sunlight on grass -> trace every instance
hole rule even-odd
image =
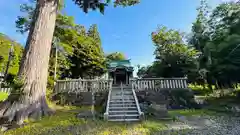
[[[7,100],[7,98],[9,94],[4,92],[0,92],[0,101],[4,101],[6,98]]]
[[[207,88],[208,88],[208,84],[205,84],[205,86],[201,85],[193,84],[189,84],[188,87],[192,89],[198,89],[203,90]],[[213,85],[211,86],[214,91],[215,89],[217,88]]]
[[[42,118],[41,120],[35,121],[29,121],[29,124],[24,127],[12,130],[6,132],[5,135],[32,135],[36,134],[47,135],[73,135],[77,134],[90,135],[124,135],[133,134],[146,135],[150,134],[154,132],[160,131],[166,128],[166,126],[164,122],[152,120],[147,120],[142,122],[130,123],[109,122],[101,120],[95,120],[87,119],[89,120],[84,119],[80,119],[76,117],[77,112],[76,109],[79,111],[89,109],[89,107],[77,107],[67,106],[63,107],[52,104],[50,106],[54,106],[55,110],[57,108],[56,112],[54,115]]]
[[[152,133],[155,132],[163,130],[167,128],[164,122],[148,120],[146,121],[145,121],[137,123],[118,123],[112,123],[111,125],[107,126],[106,125],[107,122],[105,122],[105,124],[103,128],[101,128],[99,133],[96,134],[99,135],[129,135],[133,134],[140,135],[147,135]]]
[[[74,118],[76,117],[74,113],[68,112],[57,111],[56,114],[53,115],[48,117],[43,117],[41,120],[37,121],[32,121],[26,126],[22,128],[17,129],[8,131],[6,134],[7,135],[17,135],[22,134],[20,135],[27,134],[39,134],[44,133],[42,132],[52,129],[50,128],[61,127],[65,127],[71,125],[77,124],[81,124],[85,122],[84,121],[79,119]]]
[[[181,115],[182,116],[197,116],[208,115],[212,115],[216,114],[216,112],[205,109],[201,109],[197,110],[195,109],[183,109],[181,110],[172,110],[168,111],[169,115],[172,116],[172,117]]]

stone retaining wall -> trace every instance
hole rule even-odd
[[[145,114],[154,115],[159,118],[166,117],[167,113],[167,110],[172,109],[196,108],[198,107],[198,105],[195,101],[193,92],[187,89],[173,89],[175,90],[167,89],[163,89],[159,91],[149,90],[136,92],[140,106],[141,109]],[[63,105],[64,104],[68,104],[77,106],[92,105],[92,93],[90,92],[81,92],[81,93],[77,95],[74,93],[62,93],[58,94],[53,97],[53,100],[58,100],[59,102],[58,103]],[[99,106],[103,107],[104,110],[106,105],[108,94],[107,90],[103,92],[99,92],[95,93],[95,106]]]
[[[73,105],[78,106],[88,105],[92,105],[92,93],[90,92],[82,92],[78,94],[74,93],[60,93],[56,95],[53,96],[52,99],[58,101],[58,104],[64,105],[65,104]],[[95,94],[95,105],[98,106],[102,106],[107,100],[108,92],[98,92],[96,93]]]
[[[149,90],[136,92],[141,109],[146,115],[154,115],[156,119],[157,118],[162,118],[167,116],[167,110],[172,109],[176,109],[193,108],[197,108],[199,107],[197,103],[196,103],[194,99],[194,95],[192,91],[188,89],[163,89],[159,91]]]
[[[191,108],[190,107],[195,103],[194,98],[194,94],[191,90],[187,89],[173,89],[175,90],[167,89],[163,89],[159,91],[156,91],[152,90],[136,92],[137,98],[138,96],[139,103],[141,103],[145,102],[151,104],[166,104],[168,109],[173,108],[179,106],[177,107],[183,106]]]

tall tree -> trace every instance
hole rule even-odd
[[[14,49],[13,54],[14,56],[10,62],[9,70],[9,74],[15,76],[17,73],[19,68],[19,64],[21,59],[23,48],[20,44],[14,41],[6,35],[1,33],[0,34],[0,51],[1,49],[0,59],[2,58],[2,60],[0,60],[0,68],[0,72],[4,72],[5,71],[8,59],[9,51],[11,47],[11,44],[15,45],[13,47],[13,51]]]
[[[108,61],[119,60],[126,60],[126,58],[124,54],[120,52],[113,52],[115,53],[111,53],[106,56],[106,58]]]
[[[55,47],[56,43],[52,46],[53,48],[50,55],[51,58],[49,64],[49,73],[48,86],[53,86],[54,82],[54,72],[57,67],[57,78],[63,79],[66,77],[70,77],[74,78],[85,77],[100,75],[105,71],[105,61],[103,57],[103,51],[101,46],[101,42],[98,30],[96,25],[91,25],[87,33],[85,27],[74,23],[74,17],[58,14],[57,17],[54,35],[55,39],[59,39],[59,44]],[[33,4],[25,4],[25,6],[21,6],[23,12],[24,12],[28,15],[19,17],[16,23],[17,25],[18,31],[23,32],[27,31],[29,22],[32,15],[32,11],[26,9],[32,9]],[[86,53],[83,56],[81,52],[89,52],[90,45],[93,53]],[[56,47],[61,49],[63,53],[56,50]],[[57,62],[55,58],[57,54]],[[19,21],[23,19],[25,21]],[[57,65],[54,63],[58,63]]]
[[[211,38],[211,39],[205,49],[208,54],[210,55],[209,64],[209,73],[211,73],[212,79],[216,81],[218,85],[218,86],[222,86],[227,87],[232,86],[232,84],[237,82],[240,80],[239,75],[239,56],[240,44],[239,40],[240,32],[240,28],[239,30],[240,22],[239,18],[240,12],[240,3],[238,2],[227,2],[229,3],[224,3],[217,6],[212,12],[208,22],[209,24],[210,29],[211,27],[209,34]]]
[[[8,99],[1,103],[0,108],[0,117],[8,120],[9,121],[16,120],[20,124],[28,117],[33,114],[39,114],[44,115],[50,113],[49,108],[46,101],[46,92],[48,69],[48,65],[50,54],[52,41],[55,27],[55,23],[59,6],[63,1],[57,0],[37,0],[36,7],[33,15],[30,29],[23,55],[21,64],[19,70],[19,78],[21,78],[20,84],[20,90],[18,89],[19,94],[15,94],[17,88],[9,95]],[[84,12],[88,12],[88,9],[99,9],[103,14],[106,3],[103,3],[97,0],[73,0]],[[118,0],[115,4],[126,5],[131,5],[136,4],[139,0]]]
[[[201,52],[203,52],[204,46],[205,46],[207,41],[209,38],[207,31],[208,25],[208,19],[210,7],[209,8],[208,4],[206,0],[201,0],[200,5],[197,9],[198,13],[196,20],[193,24],[192,29],[192,34],[189,40],[189,44],[193,45],[195,48]]]
[[[152,67],[152,72],[155,72],[155,75],[159,77],[183,77],[191,74],[188,73],[192,73],[194,68],[196,68],[196,63],[197,51],[193,48],[184,44],[183,39],[183,34],[182,34],[178,31],[171,29],[166,28],[168,27],[159,27],[156,31],[152,33],[152,39],[154,44],[156,48],[154,53],[155,55],[155,59],[156,59]]]
[[[192,27],[192,31],[191,36],[189,39],[188,43],[194,47],[194,48],[200,52],[199,59],[198,57],[199,62],[197,65],[198,75],[198,79],[197,79],[199,83],[207,82],[207,80],[209,80],[208,64],[210,56],[208,52],[205,47],[210,39],[209,36],[209,32],[210,28],[208,24],[208,20],[210,12],[210,8],[206,0],[202,0],[200,1],[200,5],[197,9],[198,13],[196,20],[193,24]]]
[[[240,23],[239,19],[240,11],[240,6],[239,2],[231,2],[223,3],[217,6],[207,17],[202,14],[204,13],[208,13],[205,8],[207,4],[204,2],[202,2],[200,7],[198,10],[199,15],[196,19],[195,23],[193,23],[192,32],[193,33],[189,43],[193,45],[197,49],[201,52],[199,59],[199,72],[203,79],[209,84],[216,84],[217,86],[221,86],[228,87],[240,80],[237,73],[239,73],[239,58],[238,53],[240,45],[239,40],[240,28],[239,30]]]
[[[78,40],[73,41],[74,46],[73,47],[73,54],[70,58],[71,62],[72,65],[70,69],[72,79],[73,78],[80,78],[78,77],[84,78],[88,77],[92,78],[93,77],[98,76],[104,73],[106,69],[105,59],[102,47],[101,46],[101,42],[99,34],[96,25],[92,25],[88,31],[87,33],[83,34],[83,32],[78,33],[77,31],[82,31],[80,30],[76,30],[77,34],[72,35],[76,37],[72,37]]]
[[[54,79],[55,65],[57,71],[56,75],[57,79],[60,78],[64,77],[69,73],[70,63],[67,56],[72,55],[72,44],[70,43],[72,39],[69,39],[66,33],[68,33],[70,30],[75,28],[74,18],[73,17],[58,13],[56,21],[56,24],[54,34],[54,38],[59,40],[58,41],[57,43],[52,43],[50,57],[49,66],[48,73],[49,71],[48,81],[48,85],[49,89],[53,89]],[[17,31],[23,34],[27,32],[29,32],[30,24],[31,24],[35,6],[36,6],[36,0],[30,0],[30,1],[20,6],[20,10],[24,13],[24,16],[18,16],[18,18],[16,22]],[[55,60],[55,57],[57,57],[57,60]]]

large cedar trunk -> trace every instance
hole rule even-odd
[[[22,121],[32,115],[37,116],[48,114],[49,110],[48,106],[46,102],[46,90],[48,70],[48,66],[51,47],[51,44],[55,26],[55,22],[57,13],[58,1],[60,0],[37,0],[37,3],[34,16],[33,21],[28,37],[21,64],[19,71],[19,77],[23,82],[23,86],[21,89],[21,94],[11,93],[8,99],[2,103],[1,102],[0,116],[2,120],[15,121],[22,123]]]

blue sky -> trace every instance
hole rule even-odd
[[[153,53],[154,49],[151,39],[150,35],[152,31],[156,30],[158,25],[163,25],[171,28],[180,30],[184,32],[190,32],[192,22],[195,20],[197,14],[196,9],[199,4],[199,0],[141,0],[141,3],[137,5],[132,7],[122,8],[115,8],[112,6],[107,7],[104,16],[98,12],[91,12],[87,14],[83,13],[71,0],[65,0],[66,5],[64,11],[67,15],[74,16],[76,23],[81,24],[87,27],[92,24],[97,24],[100,32],[102,43],[103,48],[106,53],[114,52],[116,51],[123,52],[127,57],[131,59],[133,66],[138,64],[143,65],[150,64],[154,59]],[[21,14],[19,10],[19,6],[28,0],[0,0],[0,32],[4,33],[13,39],[24,45],[26,39],[26,35],[22,35],[16,32],[15,23],[16,17]],[[209,2],[212,7],[216,6],[221,0],[210,0]]]

